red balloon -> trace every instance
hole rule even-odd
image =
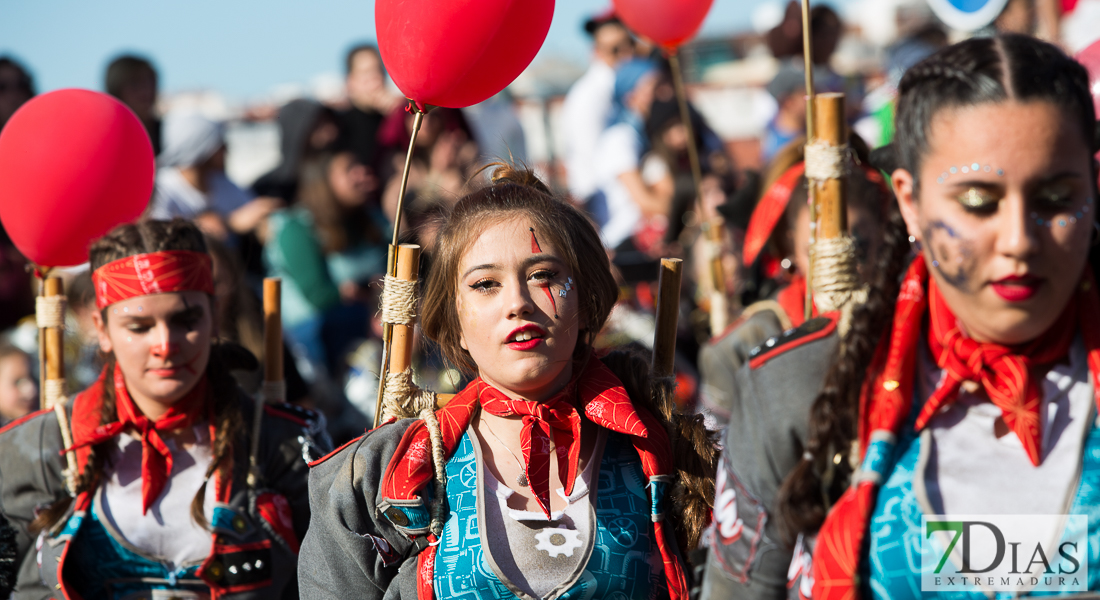
[[[64,89],[37,96],[25,104],[13,115],[0,134],[0,220],[17,248],[33,263],[48,267],[76,265],[87,261],[89,243],[119,224],[135,220],[141,215],[150,200],[155,176],[155,162],[151,142],[141,122],[129,108],[111,96],[83,89]]]
[[[1097,41],[1078,53],[1074,58],[1086,68],[1089,74],[1090,82],[1090,89],[1092,93],[1095,108],[1098,114],[1100,114],[1100,41]]]
[[[545,40],[554,12],[554,0],[377,0],[375,13],[378,46],[387,71],[399,89],[422,109],[425,105],[460,108],[479,103],[504,89],[530,64]]]
[[[635,33],[648,39],[668,50],[674,50],[697,33],[713,4],[713,0],[613,0],[616,15]]]

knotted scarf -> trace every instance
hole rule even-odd
[[[503,417],[522,416],[521,442],[524,464],[524,473],[532,492],[547,518],[550,519],[550,457],[551,447],[557,453],[559,476],[564,485],[564,494],[571,495],[579,467],[581,419],[575,405],[578,381],[574,379],[564,390],[547,401],[537,402],[511,398],[479,378],[475,383],[478,398],[483,409],[492,414]],[[603,369],[588,369],[583,372],[588,389],[600,389],[605,397],[599,403],[585,402],[585,410],[588,418],[602,425],[634,435],[647,436],[646,429],[634,411],[626,392],[619,385],[608,385]]]
[[[191,426],[211,403],[206,402],[206,378],[201,379],[190,392],[171,406],[161,418],[155,421],[145,416],[134,402],[126,387],[121,369],[116,365],[113,372],[113,381],[118,421],[99,425],[89,431],[74,426],[74,449],[86,448],[112,439],[126,431],[132,431],[140,435],[142,446],[142,485],[143,515],[159,497],[172,472],[173,464],[172,453],[161,434]],[[99,385],[105,385],[106,368],[101,376]]]

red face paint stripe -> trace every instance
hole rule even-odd
[[[529,228],[531,235],[531,250],[532,254],[536,254],[543,253],[540,246],[535,235],[533,228]]]
[[[546,294],[551,302],[555,314],[554,315],[555,318],[558,318],[556,307],[556,301],[553,292],[549,286],[542,288]]]

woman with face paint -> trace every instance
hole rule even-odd
[[[79,471],[68,474],[55,410],[36,412],[0,430],[0,512],[15,526],[20,571],[13,598],[109,599],[147,597],[212,598],[271,598],[294,592],[297,549],[309,520],[306,461],[320,427],[313,415],[287,405],[265,405],[258,447],[251,443],[254,402],[242,394],[229,373],[232,368],[255,368],[255,358],[242,348],[215,340],[212,263],[199,230],[187,221],[124,224],[92,244],[90,258],[98,310],[94,318],[105,366],[98,382],[66,402]]]
[[[932,516],[1089,514],[1100,502],[1096,465],[1100,436],[1096,418],[1100,367],[1100,298],[1097,294],[1097,241],[1095,116],[1085,69],[1051,45],[1023,36],[972,39],[941,51],[910,69],[901,81],[895,149],[900,167],[892,174],[899,207],[889,219],[866,303],[856,309],[842,340],[832,317],[789,337],[802,341],[762,350],[750,368],[741,372],[740,419],[762,414],[762,406],[782,407],[787,416],[762,420],[762,429],[789,431],[785,441],[727,439],[727,463],[719,477],[715,515],[717,533],[705,585],[705,597],[769,596],[915,598],[927,590],[922,558],[947,556],[958,569],[964,544],[948,550],[951,539],[925,535],[921,519]],[[991,597],[993,593],[1067,593],[1100,589],[1098,578],[1010,578],[974,578],[953,580],[952,597]],[[1072,571],[1058,554],[1059,540],[1094,550],[1100,543],[1092,518],[1086,532],[1057,519],[1033,526],[1033,536],[1043,541],[1053,573]],[[762,536],[738,535],[737,526],[748,532],[764,512],[772,513]],[[1095,551],[1073,556],[1079,565],[1100,569]],[[1019,573],[1036,551],[1032,541],[1018,559]],[[995,560],[992,556],[968,563],[980,570]]]
[[[421,309],[421,328],[449,361],[473,380],[441,410],[383,425],[315,464],[311,477],[313,517],[298,570],[303,598],[363,597],[370,598],[600,598],[686,598],[685,552],[697,545],[707,518],[714,448],[699,418],[673,414],[672,405],[652,400],[647,361],[621,351],[598,357],[591,345],[619,294],[597,231],[580,211],[552,194],[533,174],[497,164],[492,184],[461,199],[443,223]]]

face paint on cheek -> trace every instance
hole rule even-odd
[[[542,288],[550,301],[554,311],[554,319],[559,319],[560,318],[557,312],[556,301],[553,293],[548,284],[547,286]]]
[[[946,283],[962,291],[969,291],[972,273],[975,267],[973,257],[973,250],[972,243],[961,235],[957,229],[942,221],[934,221],[922,232],[932,258],[932,265],[941,275]]]

